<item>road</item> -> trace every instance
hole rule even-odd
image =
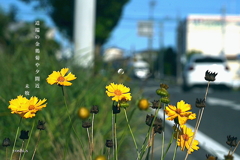
[[[196,139],[200,138],[199,139],[200,143],[200,150],[193,153],[189,156],[188,160],[193,160],[206,159],[206,154],[210,154],[218,156],[218,159],[224,159],[223,156],[228,152],[230,147],[226,143],[228,134],[229,135],[240,138],[240,129],[239,125],[240,111],[240,91],[232,91],[212,90],[210,84],[210,89],[208,93],[205,110],[204,111],[202,120],[199,129],[200,132],[197,135]],[[188,92],[182,92],[180,86],[178,86],[173,83],[171,83],[168,90],[170,94],[171,105],[176,105],[177,101],[183,100],[187,103],[191,104],[193,109],[191,110],[195,113],[198,114],[199,109],[195,107],[196,98],[204,98],[206,88],[196,88]],[[150,80],[145,82],[138,82],[143,88],[143,95],[151,101],[159,99],[159,97],[155,92],[159,87],[160,81],[156,80]],[[185,152],[181,151],[177,153],[177,160],[182,160],[185,156]],[[170,124],[166,126],[166,140],[171,133],[171,126]],[[235,157],[234,160],[240,160],[240,148],[238,148],[235,153]],[[194,127],[197,120],[189,120],[187,125]],[[173,151],[174,150],[170,150],[169,157],[165,159],[171,159]],[[154,145],[160,145],[159,143]],[[155,155],[160,154],[159,152]]]

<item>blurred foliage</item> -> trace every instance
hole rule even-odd
[[[163,54],[164,56],[163,55],[164,61],[163,59],[164,63],[164,75],[171,76],[176,76],[176,64],[177,64],[176,62],[177,54],[175,50],[171,47],[166,47],[168,48],[164,48],[160,50],[157,58],[155,62],[155,70],[159,70],[159,63],[161,62],[160,60],[161,56],[159,55]]]
[[[188,51],[186,55],[187,57],[187,62],[193,55],[202,54],[202,51],[198,50],[190,50],[192,51]]]
[[[96,22],[95,27],[96,25],[95,36],[95,44],[100,45],[104,44],[109,37],[111,32],[118,23],[119,19],[120,20],[123,9],[123,6],[130,0],[97,0],[96,3]],[[74,11],[74,0],[61,1],[59,4],[59,0],[35,0],[34,3],[36,8],[40,9],[44,9],[50,16],[56,25],[65,35],[71,41],[73,41]],[[20,0],[29,3],[34,1],[28,0]]]
[[[47,98],[47,107],[38,112],[34,118],[30,119],[23,119],[19,130],[30,130],[34,124],[34,127],[29,145],[24,159],[31,159],[40,132],[41,136],[35,157],[38,160],[44,160],[49,159],[56,160],[63,159],[66,150],[66,160],[79,159],[84,160],[84,152],[88,153],[88,142],[86,129],[82,128],[82,121],[77,116],[78,108],[84,106],[90,109],[92,105],[98,105],[101,111],[95,116],[94,129],[94,144],[95,142],[94,156],[106,153],[106,149],[105,144],[106,140],[112,138],[111,116],[112,104],[111,98],[107,97],[104,88],[112,82],[118,83],[122,83],[131,88],[133,99],[127,111],[129,115],[130,122],[133,126],[133,132],[141,133],[144,131],[135,131],[139,123],[144,124],[145,117],[139,118],[140,111],[136,110],[137,106],[136,104],[137,98],[141,96],[141,92],[136,87],[137,84],[131,82],[126,74],[121,75],[117,74],[117,71],[110,66],[103,71],[93,75],[89,69],[82,69],[72,65],[72,60],[65,61],[65,60],[60,61],[56,60],[55,54],[59,48],[59,44],[53,40],[44,38],[49,28],[45,26],[44,20],[40,22],[40,54],[40,61],[36,60],[35,46],[34,31],[35,26],[34,22],[24,23],[18,23],[12,19],[9,13],[0,12],[0,32],[1,36],[0,47],[0,76],[2,80],[0,84],[1,91],[0,92],[0,123],[2,130],[0,134],[0,139],[10,138],[11,146],[7,148],[9,156],[13,145],[16,132],[20,119],[20,115],[12,114],[8,108],[10,99],[15,99],[19,94],[27,97],[36,96],[40,99]],[[84,146],[81,146],[77,137],[71,128],[62,93],[61,87],[47,84],[46,79],[53,71],[58,71],[64,67],[69,67],[71,72],[76,75],[77,79],[73,81],[73,85],[68,87],[64,87],[65,94],[70,114],[72,118],[73,125]],[[128,159],[134,155],[129,153],[135,152],[126,123],[122,111],[118,116],[118,124],[117,128],[118,132],[120,159]],[[39,119],[46,122],[46,130],[40,131],[35,128]],[[18,139],[17,140],[15,149],[19,150],[22,144],[22,140]],[[6,152],[4,147],[1,146],[0,157],[5,157]],[[35,76],[40,76],[40,82],[35,82]],[[14,153],[14,159],[18,159],[19,153]],[[36,83],[40,83],[40,88],[35,88]],[[14,21],[13,30],[9,27]],[[25,95],[25,91],[29,91],[30,95]],[[41,66],[36,66],[37,61]],[[35,73],[38,68],[40,73]],[[100,64],[99,68],[102,68],[102,64]],[[29,88],[25,88],[28,83]],[[27,140],[24,144],[26,147]],[[133,112],[138,113],[133,115]]]

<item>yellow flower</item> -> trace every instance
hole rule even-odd
[[[111,99],[117,102],[123,99],[130,101],[131,100],[131,96],[130,93],[127,92],[130,92],[130,88],[127,87],[122,84],[117,84],[111,83],[110,85],[106,86],[107,91],[106,92],[109,97],[114,97]]]
[[[46,78],[48,84],[49,83],[51,85],[55,84],[63,86],[70,86],[73,84],[70,82],[69,81],[75,80],[77,77],[70,72],[67,76],[66,73],[70,70],[67,68],[62,68],[60,72],[58,71],[53,71],[53,73],[49,75],[47,79]]]
[[[30,100],[22,96],[18,96],[17,99],[14,99],[9,102],[10,104],[8,108],[11,109],[11,113],[14,114],[19,114],[21,117],[26,118],[31,118],[35,116],[36,112],[40,110],[45,107],[46,107],[46,99],[41,100],[36,97],[35,96],[30,98]]]
[[[196,140],[193,140],[193,135],[195,133],[193,132],[192,131],[190,127],[189,129],[186,125],[182,125],[181,127],[181,131],[180,131],[178,136],[177,145],[180,146],[182,151],[184,151],[186,147],[187,151],[189,148],[189,154],[191,154],[194,150],[198,150],[200,148],[197,145],[200,143]],[[192,139],[193,141],[190,149],[190,146]]]
[[[169,120],[174,120],[174,119],[181,125],[185,124],[188,119],[190,119],[191,120],[196,118],[196,114],[189,111],[190,109],[191,111],[191,105],[186,103],[182,100],[181,101],[177,103],[177,107],[172,105],[168,105],[165,110],[166,115],[170,116],[166,119]]]
[[[23,107],[24,104],[28,102],[28,99],[26,98],[21,95],[20,95],[15,99],[11,99],[13,100],[9,101],[10,105],[9,104],[8,108],[11,109],[11,113],[14,114],[14,113],[19,114],[23,113],[25,109]]]

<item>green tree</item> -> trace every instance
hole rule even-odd
[[[95,44],[100,46],[104,44],[110,36],[111,32],[117,24],[121,16],[123,10],[123,6],[130,0],[96,0],[96,19],[95,40]],[[74,9],[74,0],[64,0],[59,3],[59,0],[34,0],[35,8],[42,9],[46,10],[54,22],[59,28],[62,33],[71,41],[73,41]],[[34,2],[31,0],[19,0],[28,3]]]

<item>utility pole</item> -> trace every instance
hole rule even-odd
[[[159,35],[160,49],[159,48],[160,53],[159,57],[160,59],[158,63],[160,64],[158,65],[159,67],[160,78],[164,78],[164,54],[163,50],[164,46],[164,31],[163,33],[164,28],[163,24],[165,23],[161,22],[160,21],[159,28],[159,33],[160,31]]]
[[[149,59],[149,63],[152,74],[153,74],[154,69],[153,56],[153,39],[154,29],[153,29],[154,27],[153,22],[154,24],[153,11],[154,7],[156,3],[156,1],[152,0],[148,3],[150,4],[149,11],[149,23],[152,23],[152,33],[149,35],[148,40],[148,45]]]
[[[225,37],[226,23],[226,9],[224,5],[221,10],[221,19],[222,23],[221,27],[222,37],[222,47],[220,55],[223,56],[225,56]]]
[[[95,1],[97,0],[75,0],[74,17],[74,63],[78,66],[85,68],[89,68],[93,67],[94,55],[94,43],[95,23]]]

